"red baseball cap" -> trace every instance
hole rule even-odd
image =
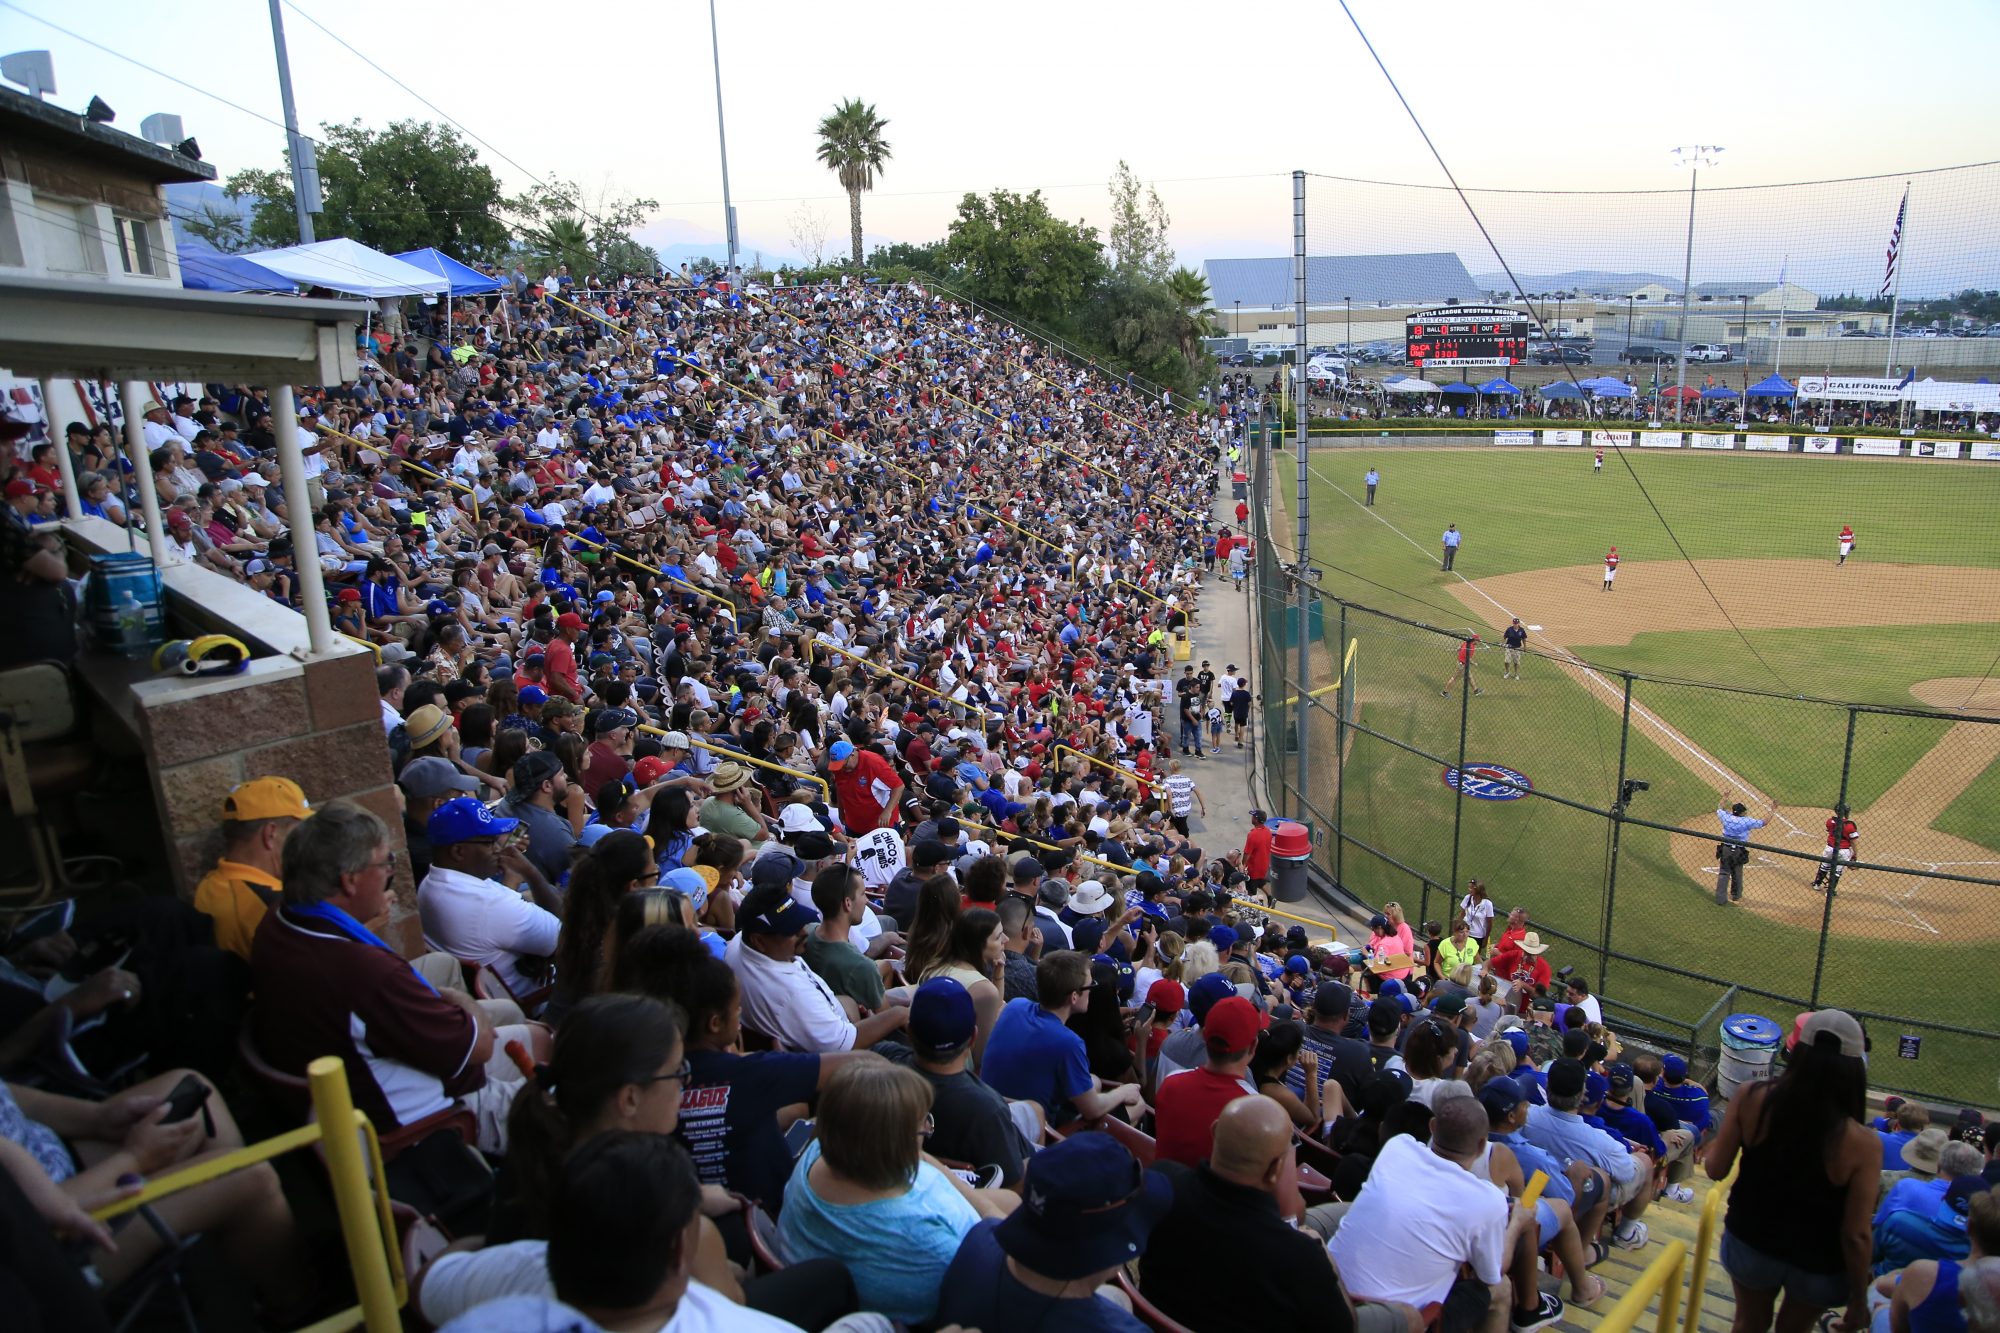
[[[5,488],[5,495],[8,499],[36,494],[38,488],[31,479],[17,477],[7,482]]]
[[[1176,1013],[1186,1008],[1187,999],[1185,987],[1179,981],[1163,978],[1154,983],[1141,1001],[1155,1006],[1157,1010],[1168,1013]]]
[[[634,766],[633,776],[641,788],[653,785],[671,770],[664,760],[656,756],[648,756],[637,761]]]
[[[576,612],[565,612],[557,618],[556,623],[558,629],[571,630],[581,630],[585,628],[585,622]]]
[[[1269,1025],[1269,1017],[1241,996],[1231,996],[1216,1002],[1209,1010],[1201,1026],[1205,1038],[1211,1045],[1233,1053],[1254,1048],[1259,1033]]]

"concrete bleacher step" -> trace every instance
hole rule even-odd
[[[1636,1251],[1612,1246],[1607,1259],[1592,1270],[1606,1282],[1607,1292],[1593,1310],[1567,1305],[1564,1318],[1552,1327],[1570,1333],[1589,1333],[1659,1255],[1664,1241],[1678,1238],[1688,1246],[1690,1267],[1695,1261],[1695,1249],[1702,1208],[1710,1191],[1721,1187],[1699,1172],[1687,1182],[1696,1190],[1696,1198],[1686,1205],[1657,1200],[1643,1216],[1650,1233],[1647,1245]],[[1734,1317],[1733,1292],[1727,1275],[1712,1254],[1705,1274],[1705,1293],[1699,1320],[1700,1333],[1729,1333]],[[1657,1300],[1650,1302],[1637,1327],[1650,1333],[1658,1312]],[[1567,1285],[1544,1274],[1543,1290],[1554,1291],[1567,1299]],[[1685,1318],[1685,1292],[1676,1322]]]

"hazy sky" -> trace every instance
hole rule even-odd
[[[842,7],[794,0],[718,3],[732,185],[746,246],[789,252],[787,218],[804,204],[822,212],[837,246],[846,237],[846,199],[813,157],[813,125],[837,98],[860,95],[887,117],[894,160],[864,207],[868,242],[940,237],[965,190],[1042,188],[1060,213],[1103,224],[1106,179],[1120,156],[1161,189],[1182,259],[1289,252],[1290,170],[1434,185],[1443,178],[1338,6],[1017,1],[1002,7],[878,0]],[[1726,146],[1714,185],[1751,185],[1943,166],[2000,158],[2000,86],[1937,54],[2000,46],[2000,5],[1990,0],[1924,0],[1900,6],[1842,0],[1687,0],[1665,9],[1628,3],[1351,0],[1356,14],[1465,186],[1685,190],[1668,150],[1695,141]],[[301,17],[310,13],[493,147],[480,149],[511,189],[534,172],[661,200],[647,239],[659,244],[714,242],[722,229],[707,7],[694,1],[465,4],[304,0],[285,16],[301,123],[438,116]],[[280,114],[266,5],[259,0],[185,0],[168,8],[132,0],[0,2],[0,51],[50,48],[63,106],[103,96],[132,131],[149,111],[176,111],[220,171],[281,161],[277,128],[51,29],[36,14],[276,121]],[[1775,269],[1782,253],[1854,251],[1841,270],[1877,268],[1902,178],[1856,193],[1853,219],[1828,216],[1843,200],[1815,203],[1816,234],[1773,236],[1745,201],[1732,241]],[[1313,195],[1328,247],[1352,237],[1377,249],[1456,246],[1473,272],[1491,270],[1441,196],[1420,201],[1432,221],[1414,229],[1393,216],[1335,218],[1363,196],[1322,183]],[[1621,226],[1571,220],[1561,267],[1656,265],[1679,256],[1668,209],[1643,201],[1647,236],[1628,246]],[[2000,200],[1976,199],[1925,212],[1921,184],[1913,206],[1913,262],[1959,250],[1983,263],[1999,248],[1962,232],[1990,226]],[[1507,248],[1549,242],[1542,214],[1516,209],[1522,231],[1500,238]],[[1393,215],[1393,197],[1365,196],[1370,207]],[[1920,92],[1904,76],[1939,70]]]

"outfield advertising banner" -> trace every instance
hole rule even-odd
[[[1632,446],[1634,432],[1627,430],[1592,430],[1590,434],[1590,443],[1596,447],[1613,447],[1620,448]]]
[[[1531,430],[1495,430],[1492,443],[1497,446],[1532,446],[1535,442],[1535,432]]]
[[[1961,456],[1962,442],[1954,440],[1946,440],[1934,441],[1920,440],[1913,443],[1911,457],[1932,457],[1948,459],[1956,459]]]
[[[1897,456],[1901,455],[1901,441],[1881,439],[1855,439],[1852,452],[1858,455]]]
[[[1584,442],[1584,434],[1583,430],[1563,429],[1551,429],[1542,431],[1543,442],[1548,445],[1569,446],[1581,446]]]
[[[1698,449],[1733,450],[1735,443],[1734,433],[1692,432],[1690,438],[1691,447]]]
[[[1986,441],[1977,441],[1969,443],[1969,458],[1976,460],[2000,460],[2000,442]]]
[[[1791,440],[1789,436],[1752,434],[1745,437],[1744,449],[1752,451],[1790,452]]]
[[[1817,435],[1802,438],[1802,452],[1817,454],[1837,454],[1840,441],[1838,437]]]
[[[1675,431],[1649,431],[1640,432],[1639,440],[1640,447],[1649,448],[1681,448],[1683,441],[1683,433]]]
[[[1905,380],[1888,377],[1844,377],[1806,376],[1798,380],[1796,390],[1800,399],[1830,399],[1848,401],[1894,402],[1900,400]]]

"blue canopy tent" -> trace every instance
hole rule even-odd
[[[441,277],[449,284],[449,294],[454,297],[503,291],[507,285],[502,279],[489,277],[432,247],[395,254],[395,259]]]
[[[1477,391],[1482,394],[1493,395],[1511,395],[1518,396],[1522,391],[1505,379],[1496,379],[1477,386]]]
[[[1796,388],[1776,373],[1752,385],[1747,390],[1747,397],[1792,398],[1796,396]]]
[[[1636,398],[1636,391],[1633,386],[1627,385],[1621,381],[1608,377],[1603,377],[1583,382],[1585,387],[1595,396],[1602,398]]]
[[[190,241],[177,247],[183,288],[224,292],[270,292],[295,293],[299,288],[297,283],[247,258],[223,253],[205,244]]]
[[[1540,393],[1543,398],[1579,400],[1586,396],[1583,390],[1567,380],[1553,382],[1541,388]]]
[[[1449,394],[1474,394],[1479,391],[1468,383],[1458,382],[1453,382],[1442,385],[1442,392]]]
[[[1718,385],[1702,391],[1701,396],[1703,400],[1734,400],[1740,397],[1739,393],[1725,385]]]

